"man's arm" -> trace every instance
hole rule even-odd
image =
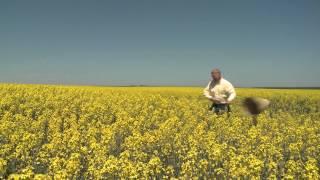
[[[211,80],[205,88],[204,87],[203,93],[206,98],[210,99],[214,98],[210,95],[210,88]]]
[[[230,82],[229,84],[228,82],[227,91],[229,95],[227,99],[228,103],[229,103],[235,99],[236,95],[235,89],[234,88],[232,84]]]

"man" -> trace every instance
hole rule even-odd
[[[219,69],[214,69],[211,71],[211,75],[212,79],[204,90],[204,96],[208,98],[212,103],[210,110],[214,109],[215,114],[221,114],[224,112],[230,112],[230,106],[229,104],[235,99],[236,95],[235,89],[231,83],[222,77],[221,72]]]

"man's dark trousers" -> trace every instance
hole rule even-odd
[[[210,106],[210,110],[214,111],[216,114],[221,114],[225,112],[229,112],[227,113],[231,112],[231,108],[229,104],[222,104],[212,103],[211,108]]]

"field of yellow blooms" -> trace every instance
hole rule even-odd
[[[214,178],[223,179],[237,178],[264,179],[268,178],[273,179],[281,178],[292,179],[320,179],[320,90],[281,90],[237,88],[237,97],[232,106],[232,114],[217,116],[208,110],[209,102],[202,96],[202,88],[190,87],[99,87],[77,86],[38,85],[0,84],[0,179],[116,179],[123,178],[146,179],[210,179]],[[252,126],[252,118],[244,113],[240,105],[242,100],[249,96],[257,96],[271,100],[270,108],[262,113],[258,118],[258,126]]]

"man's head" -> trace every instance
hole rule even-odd
[[[218,69],[216,68],[211,71],[211,76],[214,81],[219,81],[221,78],[221,71]]]

